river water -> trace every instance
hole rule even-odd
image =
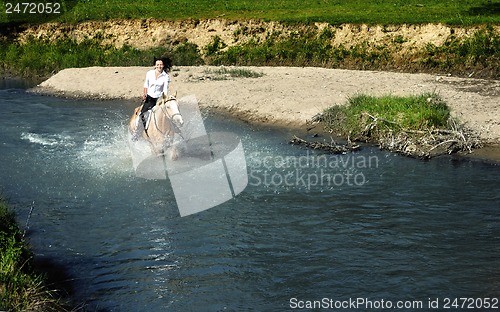
[[[354,310],[367,310],[404,304],[408,311],[445,305],[452,298],[499,298],[500,293],[500,169],[498,165],[446,157],[423,161],[401,157],[368,146],[355,153],[341,156],[325,155],[287,144],[291,133],[270,129],[259,129],[240,122],[209,116],[204,120],[207,131],[225,131],[238,135],[245,150],[248,184],[244,191],[225,203],[193,215],[180,217],[169,180],[149,180],[136,177],[127,141],[126,123],[134,103],[119,101],[70,100],[27,93],[20,85],[3,83],[0,96],[2,134],[0,138],[0,190],[14,207],[20,223],[23,227],[33,206],[27,236],[37,258],[48,261],[65,274],[77,302],[86,304],[90,311],[280,311],[312,305],[324,307],[348,306]]]

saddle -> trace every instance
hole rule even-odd
[[[135,110],[137,110],[136,127],[140,126],[139,125],[139,120],[142,120],[144,130],[147,130],[149,126],[151,119],[153,107],[152,107],[142,114],[141,113],[141,112],[143,105],[141,105]]]

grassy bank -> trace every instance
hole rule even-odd
[[[437,94],[423,94],[414,96],[402,97],[389,95],[380,97],[361,95],[351,97],[346,105],[333,106],[323,112],[316,120],[322,123],[327,131],[354,141],[362,141],[376,143],[382,148],[409,156],[426,158],[437,155],[458,152],[468,152],[475,148],[480,147],[480,139],[469,130],[464,128],[458,121],[450,117],[450,111],[446,103]]]
[[[44,78],[64,68],[98,66],[150,66],[153,60],[153,56],[170,55],[176,65],[198,65],[202,63],[197,47],[189,44],[181,44],[171,48],[159,47],[146,50],[142,50],[127,46],[120,48],[103,44],[101,38],[86,39],[80,42],[68,38],[54,41],[32,39],[25,43],[11,42],[4,41],[0,48],[0,58],[4,71],[17,75]]]
[[[174,41],[168,44],[144,50],[125,45],[119,48],[112,45],[103,43],[104,38],[98,36],[78,42],[74,39],[66,38],[50,41],[46,39],[29,39],[25,44],[4,39],[0,47],[0,59],[3,70],[17,75],[46,78],[61,69],[73,67],[104,66],[150,66],[154,56],[169,55],[176,65],[236,65],[273,66],[311,66],[331,68],[417,72],[427,72],[468,76],[472,74],[477,78],[500,79],[500,35],[490,26],[479,27],[476,32],[465,38],[458,38],[452,35],[440,46],[431,44],[403,52],[404,36],[386,45],[365,41],[349,46],[334,43],[336,34],[331,28],[320,29],[313,25],[301,27],[290,36],[283,33],[268,33],[264,40],[252,38],[230,47],[217,35],[205,46],[198,46],[192,43]],[[244,36],[243,29],[234,36]]]
[[[177,65],[219,65],[314,66],[334,68],[384,70],[448,73],[463,76],[473,73],[474,77],[500,79],[500,35],[494,31],[492,25],[500,24],[500,4],[491,1],[475,0],[462,1],[448,0],[368,1],[364,0],[340,1],[298,1],[294,0],[274,1],[257,0],[253,1],[237,0],[214,1],[196,0],[165,0],[159,5],[157,0],[134,1],[62,0],[58,14],[36,14],[22,13],[26,8],[11,7],[8,15],[5,1],[0,12],[0,60],[3,71],[17,75],[46,77],[63,68],[93,66],[149,66],[153,56],[170,54]],[[104,43],[105,38],[99,36],[99,28],[93,38],[77,41],[70,36],[53,40],[31,38],[22,44],[16,41],[16,32],[21,30],[29,24],[56,22],[72,24],[92,20],[135,19],[141,20],[148,18],[167,20],[203,20],[215,18],[229,20],[264,20],[281,22],[297,29],[291,33],[274,32],[262,29],[266,36],[252,38],[230,47],[217,36],[207,46],[198,46],[180,38],[171,38],[171,42],[149,49],[140,49],[128,46],[118,48]],[[473,35],[460,38],[451,32],[444,44],[437,46],[431,43],[423,47],[406,51],[404,45],[409,40],[402,35],[387,43],[364,41],[352,42],[348,45],[335,43],[336,32],[334,28],[319,29],[313,22],[325,22],[331,25],[351,24],[386,25],[388,34],[392,25],[429,23],[479,27]],[[234,33],[234,37],[249,36],[243,28]]]
[[[404,24],[441,23],[459,25],[472,25],[494,23],[500,23],[499,9],[500,5],[494,1],[474,0],[461,1],[453,0],[398,0],[390,1],[340,0],[307,1],[289,0],[276,1],[260,0],[231,0],[217,1],[195,0],[165,0],[160,2],[156,0],[145,0],[141,1],[129,0],[86,0],[82,1],[72,0],[60,0],[61,6],[57,13],[43,14],[35,14],[23,13],[25,8],[21,5],[16,12],[15,5],[10,9],[11,14],[6,13],[6,2],[2,3],[3,7],[0,13],[0,24],[11,22],[42,22],[53,21],[73,23],[89,20],[132,19],[152,18],[173,20],[192,19],[206,19],[223,18],[233,20],[251,19],[298,23],[325,22],[333,24],[352,23],[385,24]],[[19,1],[8,1],[14,4]],[[52,1],[38,1],[43,3]]]
[[[45,282],[45,278],[41,275],[35,272],[33,264],[32,256],[24,240],[23,234],[17,225],[13,214],[4,199],[0,198],[0,311],[71,311],[67,307],[58,297],[57,292],[46,287]]]
[[[335,35],[335,30],[330,28],[318,29],[314,27],[305,27],[288,37],[278,33],[270,33],[264,41],[256,40],[250,40],[242,44],[225,49],[226,45],[218,37],[213,37],[213,42],[203,49],[206,53],[202,56],[212,65],[248,65],[271,66],[310,66],[334,68],[369,70],[380,70],[416,72],[438,72],[451,73],[461,76],[475,73],[477,77],[491,78],[496,79],[500,78],[500,34],[496,33],[490,25],[477,30],[474,34],[464,39],[451,36],[440,47],[429,43],[424,47],[401,52],[404,48],[403,43],[407,40],[403,37],[398,37],[389,45],[366,41],[355,43],[352,47],[334,43]]]

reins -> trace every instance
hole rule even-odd
[[[174,98],[169,98],[159,105],[162,112],[167,118],[168,119],[170,124],[173,129],[174,133],[178,133],[181,137],[183,140],[184,138],[181,132],[180,128],[176,125],[173,119],[176,115],[182,116],[180,112],[172,114],[173,115],[169,114],[166,104],[167,102],[177,100]],[[156,114],[155,116],[153,111],[152,111],[154,119],[155,126],[158,131],[164,135],[168,132],[163,133],[159,127],[157,123]],[[147,135],[147,130],[146,133]]]

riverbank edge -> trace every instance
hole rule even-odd
[[[270,122],[261,119],[257,119],[251,114],[247,112],[224,108],[216,107],[207,107],[208,113],[216,114],[228,119],[234,119],[260,127],[264,129],[276,130],[290,134],[290,139],[295,135],[310,142],[331,142],[332,137],[337,142],[341,142],[346,140],[346,138],[338,137],[333,135],[320,123],[311,124],[307,123],[300,123],[283,120]],[[459,152],[453,154],[436,156],[432,158],[443,157],[449,157],[454,160],[465,160],[478,161],[496,165],[500,165],[500,142],[483,141],[481,148],[473,150],[472,153]],[[364,145],[373,146],[379,146],[375,143],[359,142]]]
[[[408,72],[439,72],[456,76],[489,79],[499,79],[500,75],[494,64],[498,62],[495,45],[500,35],[500,25],[492,24],[460,25],[448,25],[440,22],[421,24],[378,24],[354,23],[332,24],[324,22],[291,24],[276,21],[215,19],[171,21],[150,19],[128,20],[115,19],[104,21],[88,21],[75,24],[50,23],[9,30],[13,40],[5,53],[4,67],[23,75],[35,74],[43,76],[65,68],[84,66],[113,65],[146,65],[153,55],[168,54],[178,65],[222,65],[293,66],[316,66],[328,68],[342,68],[360,70],[382,70]]]
[[[295,120],[277,119],[270,120],[267,116],[257,114],[255,111],[242,110],[235,107],[227,107],[212,105],[200,105],[203,110],[209,114],[215,114],[230,119],[235,119],[249,124],[267,129],[285,131],[291,135],[296,135],[310,141],[319,141],[324,140],[329,141],[333,136],[337,140],[345,140],[345,138],[335,137],[319,123],[300,122]],[[481,148],[473,150],[471,153],[460,152],[448,155],[455,160],[464,160],[479,161],[494,164],[500,164],[500,142],[488,140],[483,140]],[[121,97],[112,97],[101,94],[89,94],[84,92],[66,91],[59,90],[49,87],[43,87],[39,85],[28,90],[30,92],[44,96],[51,96],[72,99],[80,99],[104,101],[111,100],[122,100],[133,101],[133,99]],[[378,146],[374,143],[365,143],[372,146]],[[447,157],[442,155],[437,157]]]
[[[20,224],[16,221],[14,209],[7,199],[0,192],[0,218],[4,223],[2,227],[11,231],[10,235],[14,235],[15,242],[13,246],[4,250],[0,250],[2,254],[19,264],[8,270],[1,272],[8,284],[9,279],[15,279],[15,286],[4,285],[0,280],[0,294],[3,294],[7,298],[18,298],[17,307],[0,306],[0,310],[4,308],[12,308],[17,310],[20,305],[34,311],[44,310],[51,311],[76,311],[76,305],[72,305],[69,289],[67,282],[57,276],[61,276],[61,268],[59,267],[52,272],[42,265],[40,259],[32,253],[32,249],[25,237],[26,229],[22,232]],[[21,260],[16,257],[12,258],[17,252],[9,249],[21,249]],[[1,235],[9,235],[9,231],[2,230]],[[2,304],[13,304],[7,300]]]

